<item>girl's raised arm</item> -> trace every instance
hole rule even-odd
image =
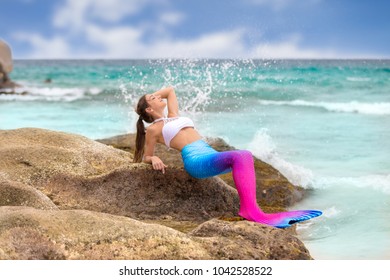
[[[171,86],[160,90],[153,93],[153,95],[158,95],[162,98],[167,100],[168,113],[168,117],[175,117],[179,115],[178,103],[174,88]]]

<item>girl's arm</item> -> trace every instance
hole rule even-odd
[[[164,99],[167,99],[168,115],[168,117],[175,117],[179,115],[178,103],[174,88],[172,86],[165,88],[158,91],[152,94],[159,95]]]
[[[153,129],[149,128],[146,132],[146,138],[145,149],[144,153],[143,162],[152,164],[154,170],[161,170],[164,175],[165,173],[165,168],[167,167],[158,156],[154,156],[154,152],[155,146],[157,142],[156,140],[157,138],[155,137]]]

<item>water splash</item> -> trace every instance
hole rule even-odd
[[[174,86],[176,90],[179,101],[181,111],[190,114],[198,114],[209,110],[230,111],[239,109],[243,93],[250,87],[245,85],[250,83],[255,77],[253,71],[256,67],[255,63],[251,60],[190,60],[186,59],[178,60],[171,60],[152,60],[141,65],[134,65],[128,69],[128,75],[122,79],[119,88],[124,101],[128,103],[135,104],[140,96],[146,93],[150,93],[167,86]],[[154,87],[159,84],[159,88]]]
[[[280,156],[277,152],[276,145],[275,143],[269,134],[267,129],[260,129],[255,135],[253,139],[248,148],[252,151],[254,155],[263,161],[271,165],[282,173],[292,184],[308,188],[313,186],[313,182],[314,176],[311,170],[305,168],[287,161]]]

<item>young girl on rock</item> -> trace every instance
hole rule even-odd
[[[139,100],[136,111],[139,116],[137,123],[136,148],[134,162],[143,162],[152,164],[154,170],[161,170],[164,174],[167,167],[161,159],[153,154],[157,142],[181,152],[185,170],[192,176],[200,179],[214,176],[231,171],[240,199],[239,215],[247,220],[268,225],[279,228],[286,228],[297,222],[304,221],[321,215],[322,211],[312,210],[304,210],[274,213],[264,213],[257,204],[256,197],[256,182],[253,157],[250,151],[240,150],[218,152],[207,144],[195,128],[193,121],[186,117],[180,117],[178,103],[175,92],[171,86],[153,93],[142,96]],[[168,106],[168,116],[164,115],[165,107]],[[151,123],[145,131],[144,122]]]

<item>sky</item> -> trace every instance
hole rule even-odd
[[[14,59],[137,59],[170,58],[248,58],[271,59],[295,58],[299,59],[340,58],[348,59],[353,58],[390,58],[390,1],[384,0],[142,0],[0,0],[0,39],[4,40],[11,46]]]

